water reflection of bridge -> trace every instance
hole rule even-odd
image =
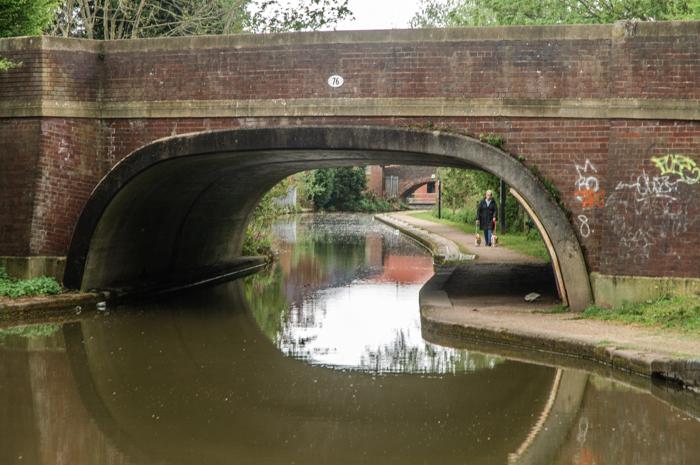
[[[562,448],[577,444],[577,424],[587,414],[585,398],[595,389],[586,373],[510,362],[473,373],[437,378],[408,375],[383,376],[315,367],[284,356],[262,335],[245,307],[237,282],[202,293],[194,293],[174,302],[152,305],[113,318],[89,319],[68,326],[56,336],[52,348],[4,349],[2,360],[12,359],[1,379],[14,379],[18,384],[1,384],[3,414],[31,405],[19,422],[0,421],[0,463],[39,463],[58,463],[57,454],[71,463],[182,463],[281,462],[331,463],[335,456],[342,463],[448,463],[469,458],[470,463],[558,464]],[[655,402],[637,395],[631,402],[641,409]],[[603,428],[622,425],[631,420],[612,417]],[[603,443],[587,446],[604,449]]]

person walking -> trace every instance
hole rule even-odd
[[[476,220],[477,226],[481,228],[484,232],[485,243],[487,247],[492,245],[492,237],[494,228],[498,218],[498,208],[496,202],[493,198],[491,190],[487,190],[485,194],[485,198],[480,201],[477,208]]]

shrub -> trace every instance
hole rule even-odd
[[[4,268],[0,268],[0,296],[7,296],[13,298],[26,296],[51,295],[60,293],[62,289],[60,284],[54,278],[48,277],[41,277],[24,280],[17,280],[8,276]]]

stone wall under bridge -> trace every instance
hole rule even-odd
[[[700,84],[700,22],[672,22],[582,26],[507,27],[436,30],[338,32],[179,38],[109,42],[39,37],[0,40],[0,54],[23,65],[0,75],[0,254],[9,266],[55,264],[67,256],[73,286],[84,287],[84,270],[98,267],[95,256],[118,249],[126,257],[148,249],[155,236],[172,249],[156,251],[169,259],[155,267],[125,268],[112,277],[118,281],[207,264],[206,257],[235,255],[240,245],[236,233],[225,249],[187,250],[178,247],[193,218],[222,235],[243,228],[259,192],[283,174],[322,165],[407,163],[475,167],[520,178],[510,185],[540,196],[546,183],[556,187],[560,201],[553,195],[535,213],[547,217],[550,207],[562,213],[546,218],[547,234],[568,230],[576,242],[571,257],[578,253],[597,301],[604,303],[627,292],[640,297],[671,291],[697,292],[700,273]],[[246,176],[227,186],[217,184],[209,192],[212,204],[226,193],[237,197],[239,204],[227,224],[214,222],[203,210],[188,210],[205,185],[214,185],[213,173],[230,171],[234,157],[238,167],[249,166]],[[267,129],[270,143],[237,142],[237,131]],[[376,128],[383,141],[350,140],[353,128]],[[174,214],[169,231],[157,229],[152,212]],[[479,135],[495,134],[505,141],[501,149],[483,147]],[[111,216],[110,229],[99,220],[120,211],[135,218]],[[148,231],[153,237],[128,237],[137,231]],[[331,134],[338,126],[348,130],[336,139]],[[191,134],[219,134],[230,134],[198,139]],[[312,132],[284,132],[294,128],[313,128]],[[465,153],[447,153],[446,149],[460,146]],[[506,155],[530,174],[510,165]],[[278,168],[263,166],[267,156]],[[306,134],[311,140],[284,139]],[[71,249],[82,255],[71,262]]]

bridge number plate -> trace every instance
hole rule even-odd
[[[333,75],[329,77],[327,82],[330,87],[337,88],[342,86],[344,82],[344,80],[342,76],[338,75]]]

